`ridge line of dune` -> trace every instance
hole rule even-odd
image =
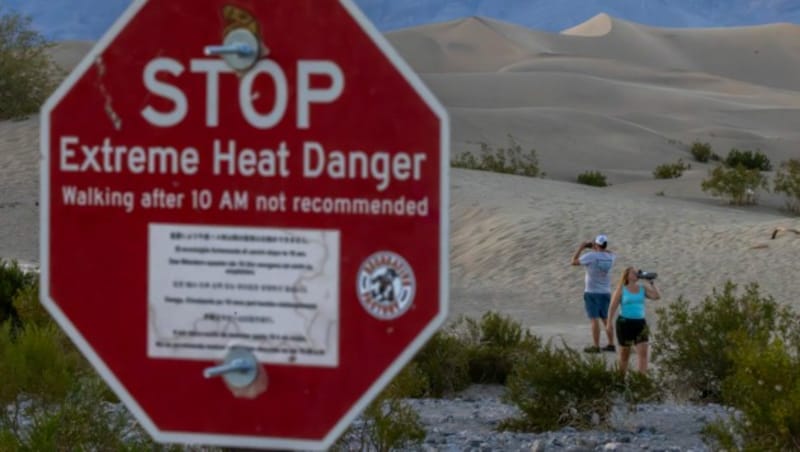
[[[609,35],[614,30],[616,19],[606,13],[602,12],[595,15],[585,21],[561,31],[560,34],[569,36],[584,37],[601,37]]]

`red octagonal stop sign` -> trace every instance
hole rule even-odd
[[[254,447],[327,447],[407,362],[444,321],[447,309],[448,120],[444,109],[350,0],[152,0],[134,2],[50,99],[42,112],[41,244],[42,300],[53,316],[148,431],[159,441]]]

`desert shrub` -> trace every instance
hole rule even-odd
[[[628,372],[625,377],[624,384],[618,384],[617,386],[623,401],[627,402],[632,409],[636,404],[645,403],[653,403],[663,401],[668,394],[664,384],[659,376],[651,372],[644,373],[634,372]]]
[[[758,284],[752,283],[746,286],[742,294],[737,294],[737,286],[729,281],[720,292],[716,289],[698,305],[691,307],[689,301],[682,297],[668,306],[657,308],[658,318],[655,335],[660,339],[653,344],[653,361],[657,364],[664,382],[677,394],[688,390],[690,399],[722,402],[722,382],[734,372],[734,359],[731,354],[738,346],[734,339],[745,336],[757,347],[765,347],[770,338],[790,338],[796,330],[796,317],[789,308],[779,305],[772,297],[761,295]]]
[[[441,397],[453,394],[465,389],[472,383],[503,383],[522,354],[537,352],[541,345],[541,340],[522,328],[521,324],[508,317],[490,311],[484,314],[480,320],[463,317],[437,332],[406,367],[394,378],[386,392],[388,397],[395,398]]]
[[[520,361],[514,368],[506,384],[505,400],[515,405],[522,413],[521,417],[503,421],[500,425],[501,429],[528,431],[544,431],[557,430],[566,426],[577,428],[595,427],[608,422],[621,374],[614,370],[607,368],[604,358],[597,356],[585,357],[567,346],[555,347],[549,342],[539,352],[521,356]]]
[[[680,158],[676,163],[668,164],[664,164],[657,166],[653,172],[654,178],[659,179],[666,179],[677,178],[682,176],[683,172],[691,168],[691,165],[687,164]]]
[[[387,396],[395,398],[418,398],[426,396],[429,391],[429,382],[428,377],[416,362],[412,361],[394,378],[385,391]]]
[[[0,9],[0,69],[0,120],[20,117],[36,112],[55,87],[55,77],[59,71],[47,53],[50,43],[40,34],[32,28],[30,19],[13,12],[4,12]]]
[[[768,157],[760,151],[742,150],[732,148],[725,159],[725,165],[731,168],[742,166],[747,169],[762,171],[770,171],[772,167]]]
[[[581,184],[599,187],[604,187],[608,185],[607,183],[606,176],[598,171],[587,171],[582,173],[577,176],[577,182]]]
[[[503,383],[521,354],[538,348],[540,340],[523,329],[520,323],[491,311],[484,314],[480,320],[464,317],[436,333],[426,345],[392,382],[376,400],[369,405],[360,418],[336,443],[333,450],[391,450],[415,444],[423,440],[425,435],[417,415],[403,399],[429,396],[438,397],[455,393],[466,388],[472,383]]]
[[[796,450],[800,444],[800,357],[791,351],[799,344],[790,345],[777,338],[766,344],[757,344],[745,337],[740,337],[735,348],[730,351],[736,370],[723,382],[722,395],[725,404],[738,409],[738,415],[718,422],[707,430],[706,434],[728,450]]]
[[[365,416],[370,427],[366,429],[361,442],[362,450],[377,451],[389,451],[421,443],[426,434],[418,415],[411,406],[399,399],[391,398],[372,403],[365,411]]]
[[[122,407],[107,402],[108,389],[53,322],[42,325],[29,324],[12,334],[11,325],[7,323],[0,328],[0,373],[3,377],[0,387],[0,406],[7,408],[0,411],[0,449],[13,451],[54,450],[154,450],[154,445]]]
[[[694,141],[691,146],[690,151],[695,160],[702,163],[706,163],[711,159],[713,152],[710,144],[697,141]]]
[[[536,352],[541,345],[541,340],[523,328],[520,323],[507,316],[489,311],[479,319],[461,317],[447,327],[436,333],[394,381],[407,380],[403,385],[407,389],[395,395],[402,397],[440,397],[452,394],[467,388],[472,383],[503,384],[521,354]]]
[[[541,345],[541,340],[523,328],[520,323],[507,316],[503,316],[495,312],[489,311],[483,315],[480,321],[470,318],[465,319],[466,330],[470,381],[474,383],[489,383],[504,384],[514,365],[518,360],[521,354],[537,351]]]
[[[495,148],[484,142],[480,142],[480,157],[476,158],[472,153],[463,153],[451,162],[451,166],[458,168],[472,169],[519,175],[531,177],[542,177],[546,174],[541,170],[535,148],[524,151],[522,147],[512,136],[508,135],[508,146]]]
[[[782,193],[789,197],[786,203],[787,209],[795,213],[800,213],[800,160],[793,159],[782,162],[775,176],[773,190],[776,193]]]
[[[466,317],[462,317],[447,327],[437,332],[415,357],[411,363],[416,367],[411,372],[418,383],[413,389],[402,395],[406,397],[418,397],[425,396],[440,397],[466,389],[471,383],[504,383],[520,354],[534,352],[541,344],[541,340],[522,328],[521,324],[508,317],[489,311],[478,320]]]
[[[740,205],[755,204],[757,201],[756,192],[759,188],[767,190],[767,178],[756,169],[748,169],[741,165],[731,168],[720,165],[709,171],[709,176],[701,182],[701,187],[703,191],[711,192],[712,196],[727,198],[731,204]]]
[[[0,433],[0,449],[7,451],[55,451],[78,450],[150,451],[178,451],[183,449],[177,446],[160,446],[153,443],[120,405],[116,406],[103,401],[102,395],[105,391],[105,384],[95,375],[87,375],[77,380],[65,399],[45,409],[27,411],[32,420],[30,425],[14,434],[9,429]]]
[[[5,324],[0,331],[0,373],[3,377],[3,383],[0,387],[0,405],[12,405],[19,402],[19,395],[28,394],[46,403],[52,403],[65,398],[81,365],[81,358],[75,349],[67,346],[61,339],[62,333],[54,323],[43,326],[29,326],[14,335],[10,324]]]
[[[418,392],[417,383],[419,375],[413,363],[402,371],[389,385],[365,410],[362,415],[337,441],[331,450],[336,451],[388,451],[416,445],[424,439],[426,434],[418,414],[408,403],[402,400],[410,392]]]
[[[440,397],[466,389],[470,385],[469,362],[469,351],[464,342],[451,328],[438,331],[419,352],[412,361],[427,381],[423,396]]]
[[[12,305],[14,310],[21,325],[26,325],[45,326],[53,323],[52,319],[39,300],[39,282],[32,273],[33,280],[25,282],[16,292],[12,299]]]
[[[6,321],[10,321],[15,327],[19,327],[19,316],[14,306],[13,301],[16,294],[20,290],[34,285],[36,280],[36,276],[21,269],[15,261],[5,261],[0,258],[0,324]]]
[[[16,326],[9,322],[0,324],[0,405],[0,451],[72,450],[172,450],[157,447],[120,404],[66,336],[50,318],[39,302],[36,274],[23,272],[15,263],[4,263],[0,268],[0,289],[4,302],[13,307],[18,314]],[[13,294],[9,303],[7,294]]]

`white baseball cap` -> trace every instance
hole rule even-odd
[[[607,244],[608,239],[606,235],[602,234],[601,234],[597,236],[594,241],[597,245],[602,245],[600,246]]]

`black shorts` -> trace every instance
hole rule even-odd
[[[630,346],[641,343],[645,343],[649,341],[649,329],[645,319],[630,319],[619,316],[616,321],[616,335],[619,346]]]

